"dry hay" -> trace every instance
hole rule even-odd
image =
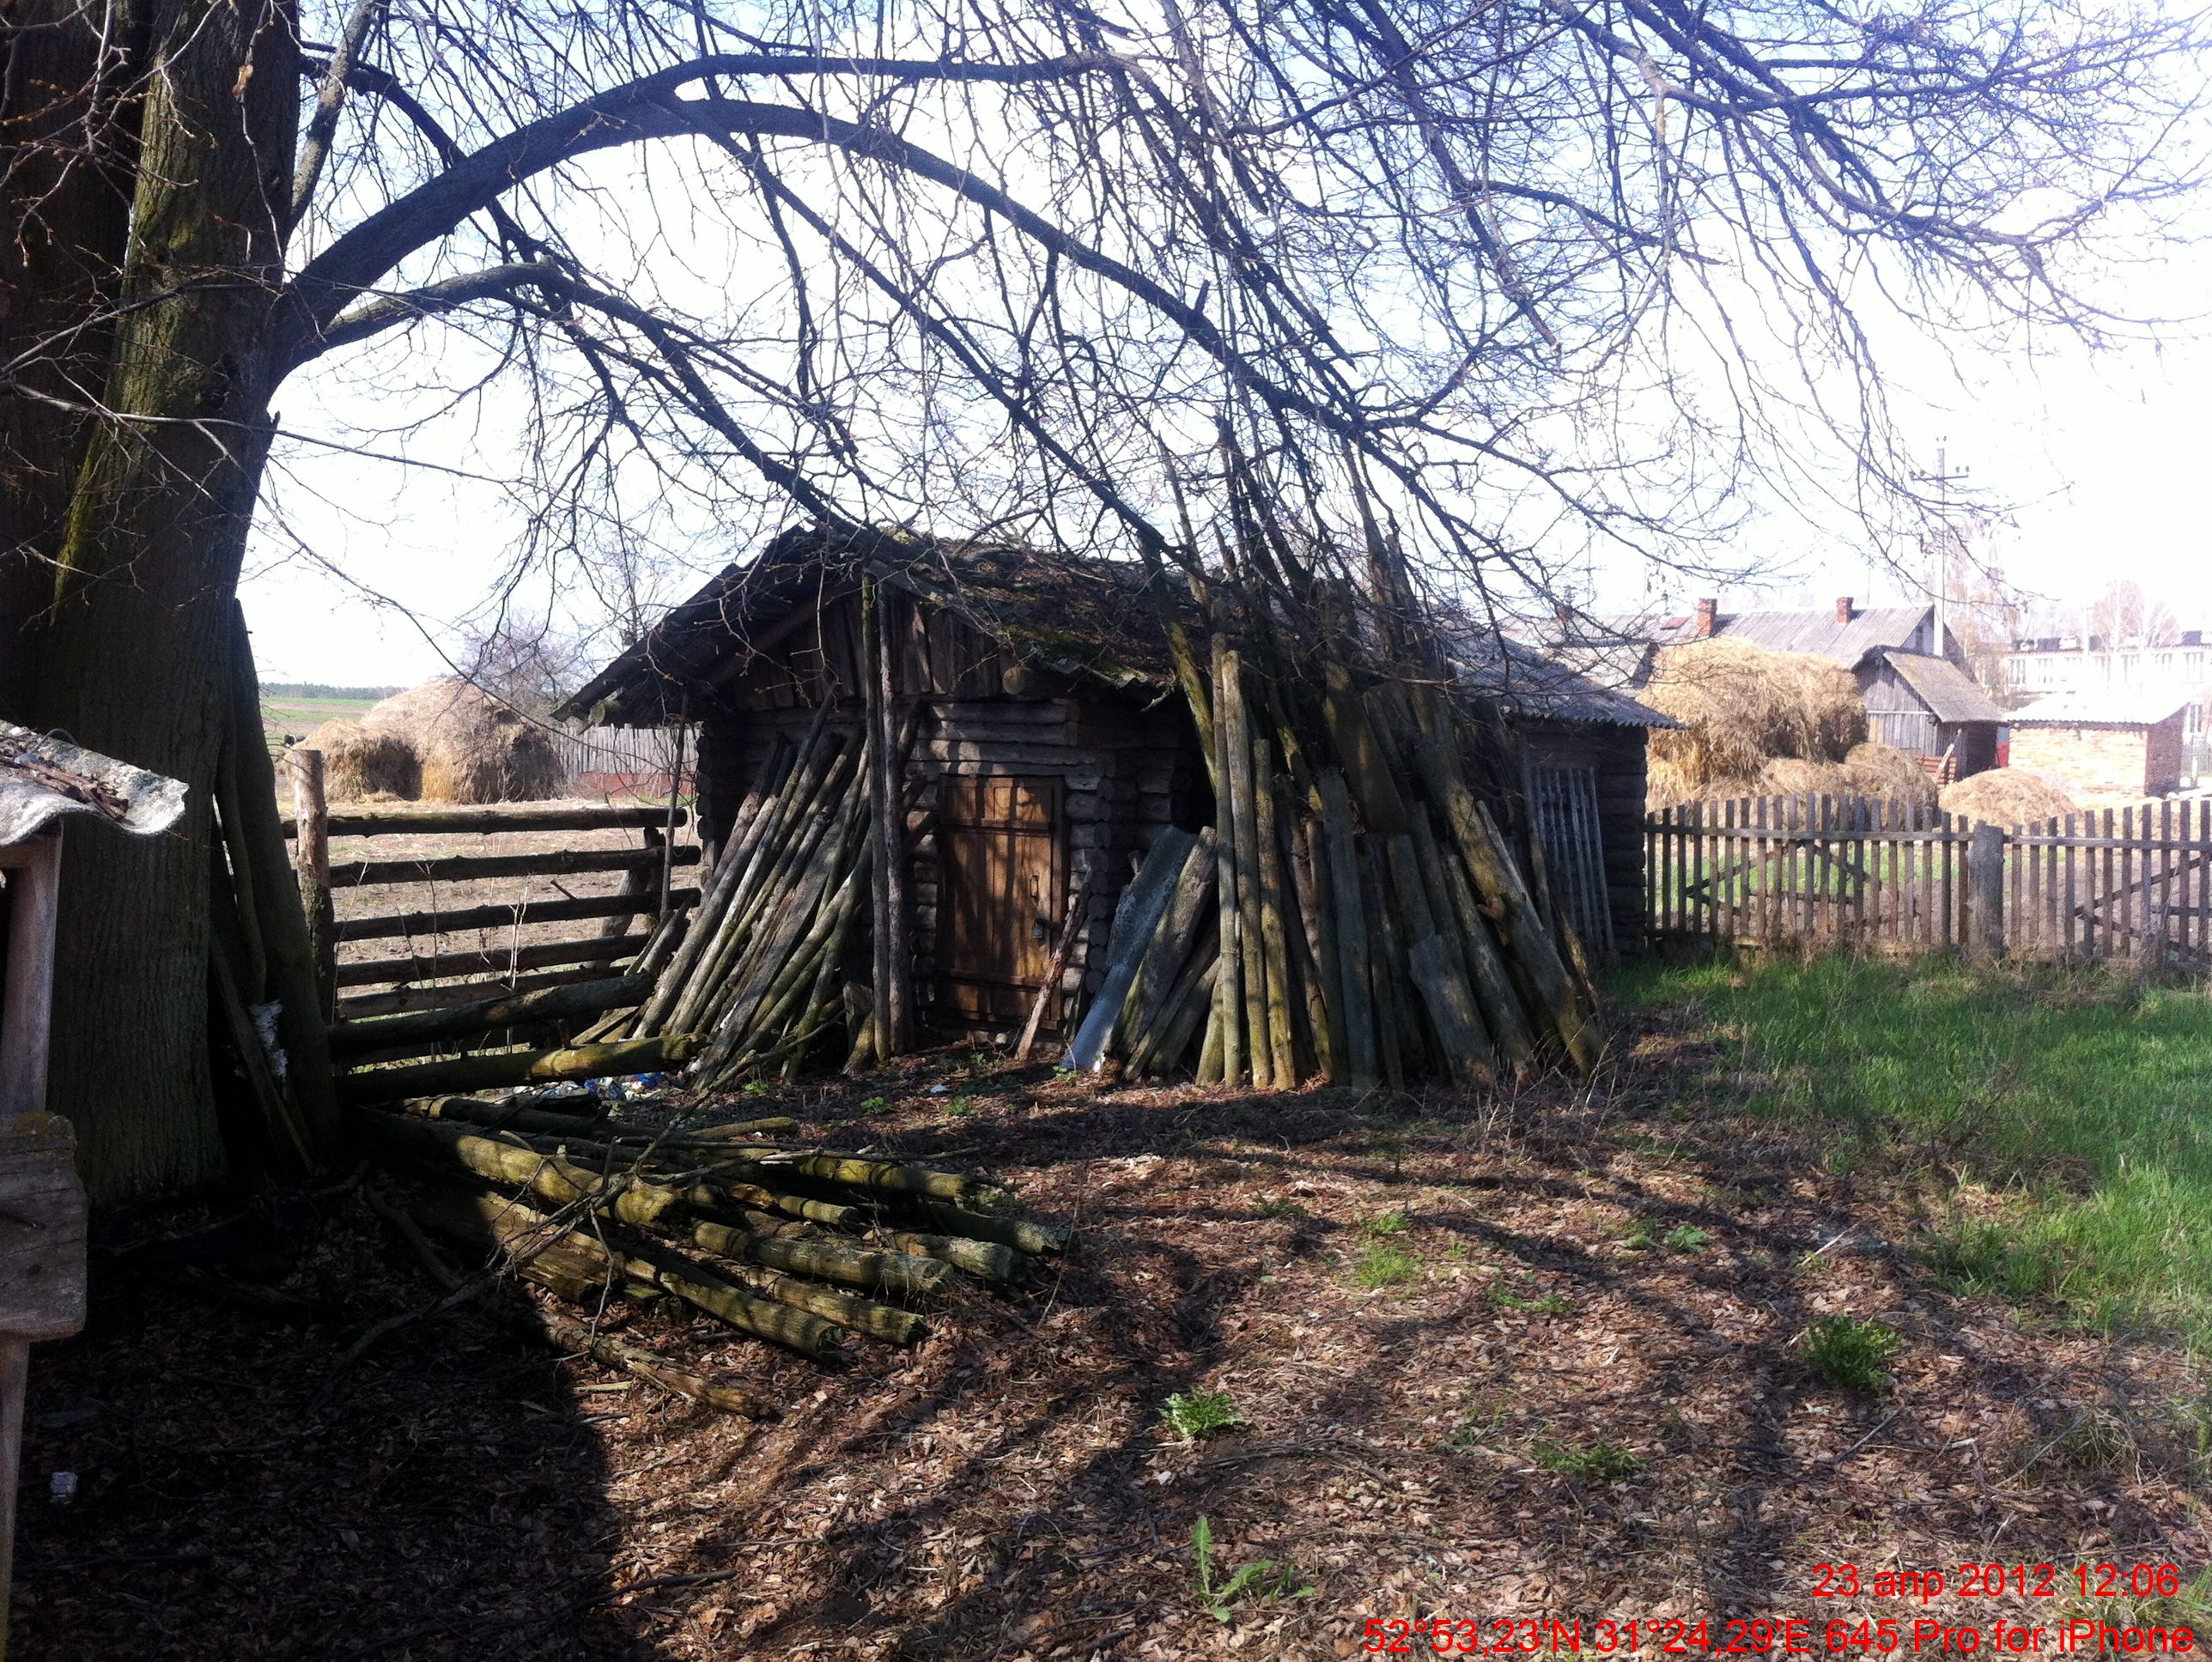
[[[419,793],[421,770],[412,747],[392,734],[369,731],[360,721],[340,717],[323,723],[301,741],[298,749],[319,750],[324,756],[324,792],[329,800],[412,799]]]
[[[556,751],[546,733],[498,700],[460,677],[443,677],[425,682],[375,705],[362,719],[365,731],[406,743],[419,762],[419,798],[463,804],[540,800],[559,796],[565,780]]]
[[[2061,817],[2077,811],[2077,805],[2060,786],[2047,775],[2033,769],[2006,767],[1984,771],[1943,789],[1941,804],[1945,811],[1981,822],[2008,827]]]
[[[1859,781],[1854,788],[1863,796],[1931,809],[1938,806],[1938,788],[1927,770],[1914,754],[1885,744],[1869,741],[1851,748],[1844,765]]]
[[[1852,675],[1840,665],[1819,655],[1778,652],[1723,638],[1693,642],[1661,651],[1650,683],[1637,695],[1643,701],[1685,724],[1680,729],[1653,731],[1650,743],[1649,798],[1652,804],[1781,790],[1761,782],[1768,764],[1784,759],[1809,763],[1840,764],[1866,737],[1865,707]],[[1791,789],[1836,790],[1826,784]]]

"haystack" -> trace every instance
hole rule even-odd
[[[319,750],[324,756],[325,795],[331,800],[360,800],[381,798],[412,799],[420,793],[421,770],[415,752],[407,743],[388,733],[369,731],[358,721],[340,717],[320,725],[299,743],[299,749]]]
[[[1941,805],[1946,812],[2007,828],[2064,816],[2077,811],[2077,806],[2063,788],[2048,776],[2033,769],[2006,767],[1983,772],[1943,789]]]
[[[1934,810],[1938,804],[1938,791],[1934,780],[1917,756],[1905,750],[1870,741],[1853,747],[1845,760],[1845,767],[1856,781],[1852,787],[1859,795]]]
[[[366,713],[361,723],[367,734],[401,742],[411,750],[419,766],[419,795],[422,799],[473,804],[547,799],[560,794],[564,780],[558,756],[546,732],[462,677],[434,679],[382,701]]]
[[[1772,652],[1723,638],[1687,643],[1660,652],[1653,677],[1638,697],[1684,724],[1680,729],[1652,732],[1650,749],[1649,797],[1654,804],[1778,789],[1759,782],[1768,764],[1784,759],[1811,763],[1840,764],[1866,737],[1865,707],[1853,676],[1838,663],[1817,655]]]

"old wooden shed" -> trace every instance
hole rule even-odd
[[[1207,768],[1163,636],[1158,600],[1143,567],[1133,563],[872,532],[789,531],[714,579],[566,703],[564,718],[627,726],[695,725],[701,838],[710,861],[772,750],[824,718],[857,732],[866,699],[862,579],[874,579],[889,699],[904,730],[912,981],[920,1017],[941,1032],[1001,1031],[1023,1020],[1046,974],[1073,899],[1085,897],[1073,948],[1042,1018],[1054,1030],[1102,981],[1115,905],[1140,857],[1164,827],[1196,830],[1214,819]],[[1458,692],[1503,714],[1522,759],[1522,785],[1561,903],[1597,954],[1634,949],[1641,925],[1644,737],[1668,719],[1527,647],[1472,630],[1453,651]],[[1205,631],[1179,584],[1166,600],[1204,652]]]
[[[800,734],[828,700],[833,719],[858,725],[864,695],[860,580],[878,579],[890,695],[912,732],[906,759],[913,982],[921,1017],[940,1029],[1000,1029],[1024,1018],[1046,972],[1073,895],[1085,894],[1087,913],[1043,1020],[1057,1028],[1067,999],[1098,979],[1115,900],[1152,838],[1170,823],[1194,829],[1212,817],[1212,792],[1140,567],[1020,549],[870,535],[862,547],[806,529],[777,537],[756,560],[725,571],[572,698],[563,713],[620,725],[696,722],[701,837],[711,858],[775,740]]]

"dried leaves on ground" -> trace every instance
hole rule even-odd
[[[2074,1564],[2172,1564],[2187,1582],[2208,1557],[2193,1403],[2203,1387],[2172,1347],[2070,1329],[2056,1313],[1952,1297],[1929,1271],[1920,1188],[1898,1174],[1838,1174],[1804,1127],[1738,1115],[1686,1016],[1661,1016],[1608,1084],[1484,1099],[1319,1091],[1273,1097],[1105,1086],[946,1052],[860,1080],[738,1101],[744,1113],[795,1112],[815,1136],[988,1174],[1033,1216],[1079,1228],[1077,1250],[1019,1296],[969,1290],[911,1351],[870,1345],[838,1373],[663,1309],[608,1308],[623,1334],[769,1396],[781,1417],[747,1423],[539,1350],[468,1306],[405,1324],[341,1369],[363,1331],[441,1292],[356,1196],[337,1198],[296,1261],[269,1265],[318,1315],[289,1327],[118,1273],[103,1280],[88,1333],[35,1354],[15,1652],[23,1659],[996,1659],[1354,1655],[1371,1619],[1845,1617],[2186,1619],[2186,1600],[2078,1598]],[[1846,1390],[1814,1368],[1804,1335],[1823,1316],[1881,1325],[1902,1339],[1875,1347],[1888,1385]],[[1945,1571],[1933,1599],[1815,1597],[1820,1564]],[[1961,1597],[1964,1562],[2053,1563],[2066,1597]],[[1232,1417],[1188,1439],[1162,1412],[1203,1393]],[[46,1500],[57,1470],[80,1477],[72,1505]]]

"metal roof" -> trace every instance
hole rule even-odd
[[[2006,718],[1976,682],[1948,659],[1890,648],[1881,655],[1942,723],[2000,723]]]
[[[2058,693],[2040,699],[2002,718],[2014,726],[2049,725],[2067,725],[2153,726],[2179,716],[2191,701],[2154,692],[2123,693]]]
[[[1855,670],[1869,653],[1881,649],[1904,649],[1931,617],[1932,605],[1859,609],[1848,623],[1838,622],[1833,608],[1820,610],[1717,613],[1713,634],[1771,650],[1818,654]],[[1649,625],[1650,638],[1662,645],[1677,645],[1698,639],[1695,615],[1656,619]]]
[[[83,815],[101,818],[133,834],[149,836],[168,829],[183,813],[187,786],[182,783],[19,726],[0,721],[0,847],[25,842],[62,816]]]
[[[1486,630],[1459,634],[1447,646],[1462,691],[1493,700],[1514,715],[1530,719],[1547,719],[1646,728],[1674,728],[1682,724],[1548,653]]]

